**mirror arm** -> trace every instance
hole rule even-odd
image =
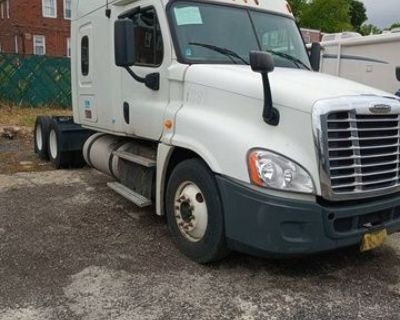
[[[265,122],[272,126],[278,126],[280,119],[280,115],[279,111],[275,108],[273,106],[271,89],[270,84],[269,77],[267,73],[262,73],[263,88],[264,94],[264,99],[263,118]]]
[[[142,78],[132,71],[130,67],[125,67],[126,71],[137,81],[141,83],[145,84],[145,86],[155,91],[157,91],[159,90],[160,80],[160,74],[158,73],[152,73],[145,76],[147,77]]]

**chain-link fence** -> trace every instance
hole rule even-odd
[[[37,106],[50,106],[71,107],[71,86],[70,59],[66,58],[59,58],[43,56],[27,56],[16,54],[0,54],[0,100],[12,104],[36,107]]]

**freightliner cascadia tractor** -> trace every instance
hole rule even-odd
[[[72,72],[73,118],[38,117],[35,132],[35,149],[43,159],[48,157],[57,168],[81,166],[85,163],[115,179],[107,185],[119,194],[141,207],[154,205],[156,214],[165,215],[170,232],[177,246],[183,253],[199,263],[207,263],[223,258],[232,250],[272,257],[300,256],[350,246],[359,246],[363,252],[380,246],[388,235],[400,230],[400,99],[394,95],[350,81],[316,72],[319,65],[320,47],[314,44],[309,57],[289,5],[284,0],[109,0],[78,0],[73,2],[72,33]]]

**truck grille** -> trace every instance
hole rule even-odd
[[[326,165],[327,173],[330,179],[330,187],[333,194],[365,193],[383,189],[397,188],[399,184],[399,143],[400,135],[399,114],[357,114],[355,110],[348,111],[337,111],[329,113],[324,118],[326,122],[324,126],[325,131],[325,152],[328,156]]]

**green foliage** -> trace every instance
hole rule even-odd
[[[362,35],[378,34],[382,33],[382,29],[381,31],[377,26],[370,24],[366,24],[362,25],[359,31]]]
[[[350,3],[350,11],[351,23],[354,29],[354,30],[359,31],[363,23],[368,19],[367,15],[367,11],[363,3],[359,1],[355,0],[351,0]]]
[[[294,16],[298,19],[300,19],[302,12],[303,8],[307,5],[307,1],[305,0],[288,0],[288,2],[290,5],[293,11]]]
[[[396,28],[400,28],[400,22],[395,22],[397,23],[393,23],[389,28],[389,30]]]
[[[340,32],[352,29],[350,14],[351,7],[350,0],[313,0],[305,5],[302,9],[300,19],[299,19],[301,26],[309,28],[318,29],[324,32],[331,33]]]

